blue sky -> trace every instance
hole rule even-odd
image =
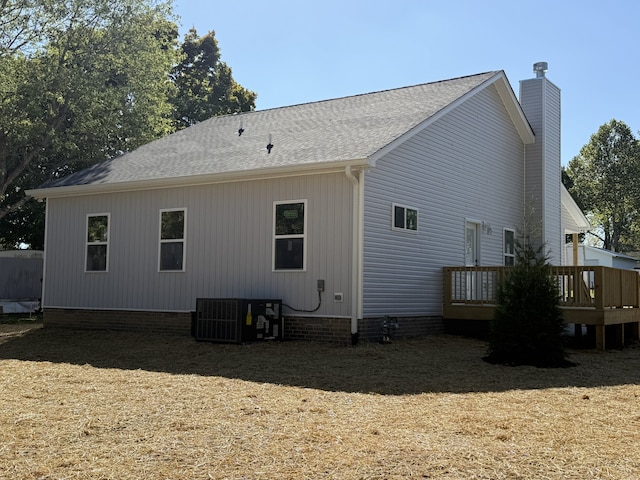
[[[215,30],[224,61],[231,67],[236,81],[258,94],[257,109],[264,109],[401,87],[494,70],[504,70],[517,96],[520,80],[534,77],[532,64],[545,60],[549,65],[547,77],[562,90],[562,164],[566,164],[601,126],[613,118],[625,122],[637,136],[640,129],[640,104],[638,92],[640,61],[640,2],[633,0],[596,1],[588,0],[523,1],[475,0],[239,0],[174,0],[175,11],[180,17],[182,35],[194,26],[200,35]]]

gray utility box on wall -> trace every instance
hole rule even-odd
[[[234,298],[220,299],[198,298],[196,302],[196,313],[194,333],[196,340],[232,343],[250,342],[283,338],[282,311],[282,300],[264,299],[242,299]]]

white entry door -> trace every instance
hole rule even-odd
[[[466,222],[465,229],[465,266],[470,267],[479,265],[479,252],[478,229],[478,223]],[[468,271],[466,275],[466,300],[478,300],[478,272],[474,271]]]
[[[476,266],[479,264],[478,223],[466,222],[465,237],[465,266]]]

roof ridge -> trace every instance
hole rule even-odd
[[[261,110],[256,110],[245,112],[234,113],[229,115],[239,116],[247,114],[262,112],[266,112],[297,107],[323,103],[339,100],[362,97],[366,96],[412,88],[449,82],[475,77],[491,74],[496,74],[502,71],[500,70],[493,70],[484,72],[433,81],[420,83],[416,84],[379,90],[363,93],[348,95],[337,97],[298,103],[294,104],[268,108]]]

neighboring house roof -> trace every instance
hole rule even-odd
[[[579,233],[588,231],[591,227],[590,223],[571,195],[563,184],[561,184],[561,195],[562,215],[563,227],[566,233]]]
[[[43,258],[44,253],[42,250],[21,249],[17,250],[0,250],[0,258]]]
[[[400,142],[414,134],[480,90],[490,85],[495,85],[510,116],[524,143],[533,143],[534,136],[503,71],[494,71],[454,79],[324,101],[212,118],[142,146],[131,152],[55,181],[27,193],[38,198],[202,183],[306,171],[344,168],[348,165],[374,165],[377,159]],[[273,145],[271,152],[266,152],[269,142]]]
[[[587,245],[583,245],[586,251],[590,251],[605,256],[627,260],[634,262],[638,262],[638,259],[631,256],[625,254],[604,249]]]
[[[590,260],[598,260],[608,258],[612,263],[618,260],[623,261],[630,265],[631,268],[635,267],[639,261],[638,259],[625,254],[583,244],[579,244],[578,247],[583,250],[583,259],[586,263]],[[572,244],[567,244],[567,248],[572,248]]]

